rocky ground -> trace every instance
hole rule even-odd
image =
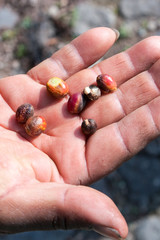
[[[77,1],[65,0],[54,1],[48,0],[22,0],[18,2],[15,0],[0,0],[0,78],[10,75],[24,73],[31,67],[38,63],[66,44],[70,40],[87,30],[94,27],[101,26],[116,28],[120,31],[120,38],[111,50],[106,54],[105,58],[126,49],[135,43],[148,36],[155,35],[160,35],[160,0],[96,0]],[[95,184],[93,186],[111,197],[118,206],[128,223],[130,232],[127,240],[156,240],[160,239],[160,165],[160,139],[156,139],[132,159],[126,163],[113,173]],[[73,240],[71,239],[81,240],[85,239],[89,240],[93,239],[104,240],[101,236],[92,232],[80,231],[58,231],[54,232],[42,232],[26,233],[7,236],[0,236],[0,239],[19,240],[31,239]]]

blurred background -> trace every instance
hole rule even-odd
[[[74,0],[44,0],[0,0],[0,78],[21,73],[24,73],[62,47],[71,40],[90,28],[100,26],[104,26],[118,29],[120,33],[120,38],[104,57],[107,58],[128,48],[140,40],[153,35],[160,35],[160,0],[80,0],[82,1]],[[114,172],[92,186],[110,196],[117,205],[129,224],[129,233],[128,240],[160,240],[160,139],[157,139],[152,142],[142,151]],[[24,233],[6,236],[0,235],[0,240],[4,239],[11,240],[39,240],[43,239],[50,240],[92,240],[104,240],[107,239],[91,231],[74,231],[34,232]]]

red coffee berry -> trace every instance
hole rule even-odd
[[[68,101],[68,106],[67,104],[68,110],[71,113],[80,113],[84,108],[86,104],[86,100],[84,95],[80,93],[76,93],[72,95],[71,95]]]
[[[32,136],[37,136],[41,134],[41,133],[45,131],[47,124],[45,118],[41,116],[34,116],[30,117],[27,121],[25,126],[25,130],[28,135],[34,137]]]
[[[26,123],[26,122],[30,117],[34,115],[34,109],[32,105],[28,103],[25,103],[20,106],[18,108],[16,112],[16,120],[20,123]]]
[[[112,77],[107,74],[100,74],[102,75],[98,75],[97,78],[97,86],[102,90],[106,92],[112,92],[116,90],[117,90],[117,85],[115,81]]]

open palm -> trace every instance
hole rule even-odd
[[[159,135],[160,118],[156,115],[160,104],[159,89],[160,83],[158,78],[160,50],[159,37],[149,38],[139,43],[126,51],[112,57],[97,64],[91,68],[87,68],[105,54],[115,41],[116,35],[111,29],[99,28],[89,31],[74,40],[48,59],[29,71],[27,75],[19,75],[6,78],[0,80],[0,107],[1,111],[0,120],[0,231],[5,233],[39,229],[78,228],[76,227],[92,228],[104,235],[112,235],[109,228],[115,229],[124,238],[127,234],[127,224],[112,201],[105,195],[88,187],[82,186],[93,182],[112,171],[125,160],[130,158],[145,146],[151,140]],[[70,114],[67,110],[68,96],[60,100],[54,99],[46,90],[45,85],[49,78],[56,76],[66,80],[70,89],[70,93],[81,92],[87,86],[95,82],[96,76],[102,73],[108,73],[115,79],[119,87],[115,93],[104,95],[94,103],[90,103],[80,115]],[[16,110],[22,103],[30,103],[34,106],[36,114],[44,116],[47,122],[47,130],[42,134],[35,138],[28,137],[22,126],[16,122],[15,115]],[[83,118],[94,118],[99,126],[96,133],[87,139],[82,133],[80,127]]]

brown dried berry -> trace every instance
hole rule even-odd
[[[107,74],[100,74],[102,75],[98,75],[97,78],[97,84],[99,88],[106,92],[112,92],[116,90],[117,90],[117,85],[115,81],[112,77]]]
[[[52,95],[56,98],[62,98],[68,94],[69,92],[69,88],[66,82],[61,79],[57,77],[54,77],[50,79],[49,80],[46,85],[48,91],[51,92]]]
[[[87,97],[88,99],[92,101],[96,100],[101,96],[101,92],[100,88],[95,85],[91,85],[86,87],[85,88],[83,92]]]
[[[83,121],[81,127],[82,132],[86,135],[90,135],[94,133],[95,133],[96,129],[97,131],[97,126],[96,122],[92,119],[86,119],[84,120]]]
[[[68,101],[68,106],[67,104],[68,110],[71,113],[80,113],[84,108],[86,104],[86,99],[84,95],[80,93],[76,93],[72,95],[71,95]]]
[[[19,106],[16,112],[16,120],[20,123],[26,123],[26,122],[30,117],[34,115],[34,109],[32,105],[28,103],[24,103],[26,104],[21,104],[23,105]]]
[[[47,125],[46,122],[45,118],[41,116],[32,116],[34,117],[30,117],[27,121],[25,127],[25,129],[26,133],[30,136],[37,136],[41,134],[41,133],[45,131]]]

